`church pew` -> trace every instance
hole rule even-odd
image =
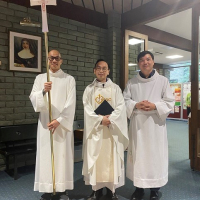
[[[14,179],[15,181],[18,177],[18,167],[20,167],[35,164],[36,146],[37,124],[21,124],[23,125],[2,126],[0,128],[0,142],[1,144],[0,153],[5,157],[6,171],[9,175],[13,171],[10,169],[14,169]]]

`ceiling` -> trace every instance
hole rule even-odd
[[[121,14],[136,8],[142,6],[147,3],[153,1],[157,0],[61,0],[70,3],[74,5],[83,7],[98,12],[107,14],[111,11],[114,10]],[[161,19],[151,22],[146,25],[184,38],[191,40],[191,9],[183,11]],[[170,65],[180,63],[186,63],[190,62],[191,58],[191,53],[186,51],[181,50],[171,47],[153,42],[149,41],[148,45],[150,50],[155,54],[155,62],[161,64]],[[162,2],[169,5],[178,3],[182,0],[159,0]],[[184,57],[177,59],[168,59],[165,57],[169,55],[181,55]]]
[[[187,51],[182,50],[172,47],[171,47],[164,45],[149,41],[148,46],[148,50],[152,52],[154,55],[155,59],[154,59],[156,63],[167,65],[169,65],[172,67],[183,66],[187,66],[191,59],[191,53]],[[171,56],[173,55],[180,55],[184,57],[180,58],[172,59],[166,58],[166,56]]]
[[[191,9],[189,9],[175,14],[155,21],[147,24],[146,25],[178,36],[187,39],[191,40],[191,29],[192,13]],[[149,50],[153,51],[155,55],[155,62],[157,63],[169,65],[176,64],[185,63],[187,66],[189,61],[191,60],[191,53],[187,51],[185,51],[171,47],[152,42],[149,41],[148,46]],[[180,55],[184,56],[182,58],[174,59],[169,59],[165,57],[170,55]]]
[[[108,11],[114,10],[121,14],[136,8],[141,6],[147,3],[153,1],[157,1],[155,0],[61,0],[78,6],[79,6],[92,10],[102,13],[108,14],[110,12]],[[182,0],[160,0],[160,1],[169,5],[170,5],[178,2]]]

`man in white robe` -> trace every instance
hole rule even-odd
[[[36,167],[34,187],[34,191],[45,192],[41,199],[50,199],[53,191],[52,171],[51,156],[50,130],[53,130],[54,155],[55,177],[56,192],[65,192],[66,189],[73,190],[73,179],[74,157],[74,150],[73,125],[75,109],[76,95],[74,78],[68,74],[63,72],[60,68],[62,61],[60,53],[56,50],[49,51],[50,79],[51,82],[47,82],[47,75],[46,73],[38,75],[35,80],[30,97],[35,112],[40,112],[38,123],[37,138],[37,146]],[[51,90],[52,116],[52,122],[49,122],[48,97],[47,92]]]
[[[99,200],[103,193],[103,188],[106,187],[107,191],[107,197],[114,200],[118,198],[115,193],[115,189],[123,185],[124,185],[124,151],[128,145],[127,118],[125,105],[121,90],[118,86],[111,81],[107,76],[110,70],[108,65],[105,61],[100,59],[96,63],[94,69],[94,73],[97,77],[92,84],[88,85],[85,90],[83,95],[84,113],[84,128],[83,151],[83,173],[86,186],[87,185],[92,185],[93,192],[87,199]],[[105,99],[112,107],[114,111],[108,115],[104,116],[95,114],[95,110]]]
[[[174,105],[174,97],[172,93],[168,79],[160,75],[153,69],[154,61],[154,57],[152,53],[148,51],[143,51],[138,56],[137,60],[141,71],[136,76],[129,80],[123,94],[125,100],[127,115],[130,120],[129,135],[130,142],[128,147],[127,166],[127,177],[134,182],[136,189],[131,198],[131,200],[142,200],[144,193],[144,188],[151,188],[150,200],[158,200],[158,190],[168,182],[168,146],[166,124],[166,118],[171,111]]]

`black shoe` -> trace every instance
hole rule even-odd
[[[136,188],[135,192],[133,193],[130,200],[143,200],[144,193],[144,189],[142,188]]]
[[[56,195],[57,196],[59,197],[59,200],[69,200],[68,193],[67,191],[63,192],[57,192]]]
[[[59,198],[59,200],[69,200],[69,197],[66,195],[61,195]]]
[[[53,195],[51,199],[52,200],[69,200],[68,196],[65,195],[60,193],[61,192],[57,193],[55,194],[57,195]]]
[[[116,193],[112,193],[112,195],[111,199],[114,200],[118,200],[118,195],[117,197]]]
[[[103,188],[96,191],[93,191],[91,195],[87,197],[87,200],[99,200],[103,195]]]
[[[150,200],[159,200],[159,198],[158,191],[151,191],[150,196]]]
[[[68,193],[63,193],[59,195],[59,200],[69,200],[69,198],[67,194]]]
[[[52,196],[52,193],[46,193],[42,195],[40,199],[41,200],[51,200]]]
[[[46,193],[41,196],[40,200],[69,200],[69,197],[68,197],[66,192],[57,192],[56,195],[54,195],[51,193]]]
[[[114,194],[110,189],[106,188],[107,190],[106,196],[110,199],[114,200],[118,200],[118,197],[115,192]]]

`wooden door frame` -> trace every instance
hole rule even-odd
[[[189,126],[190,134],[190,151],[191,155],[190,160],[190,165],[192,169],[200,171],[200,157],[198,157],[198,152],[199,148],[198,145],[200,126],[200,121],[199,96],[199,36],[200,32],[199,31],[200,11],[200,4],[196,5],[192,8],[192,42],[191,63],[191,69],[190,67],[191,73],[191,118]]]
[[[144,50],[147,50],[148,48],[148,36],[143,34],[128,30],[124,30],[123,39],[123,50],[124,48],[123,55],[123,73],[122,71],[123,76],[121,84],[121,88],[124,89],[126,84],[128,80],[129,74],[128,62],[129,58],[129,42],[128,44],[129,36],[131,36],[139,39],[143,39],[145,41],[144,44]]]

